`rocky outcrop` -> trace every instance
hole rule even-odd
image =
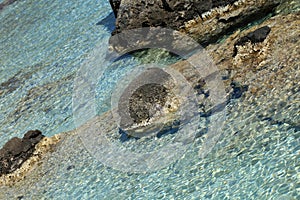
[[[117,17],[117,15],[121,2],[121,0],[109,0],[111,6],[114,13],[115,17]]]
[[[122,0],[118,11],[117,26],[116,30],[117,32],[121,31],[125,29],[129,29],[141,27],[145,27],[154,26],[154,27],[161,26],[168,27],[173,29],[177,29],[183,25],[186,21],[191,20],[198,16],[216,7],[230,5],[238,0],[205,1],[194,0],[190,1],[184,0],[179,1],[161,0],[155,0],[157,1],[150,0],[134,1],[126,0]]]
[[[299,74],[299,50],[299,27],[300,17],[299,12],[287,15],[277,15],[263,22],[262,24],[254,26],[247,30],[242,31],[238,31],[221,43],[207,46],[207,49],[220,70],[224,70],[228,72],[228,80],[225,80],[225,84],[229,84],[233,81],[241,85],[248,86],[248,90],[244,94],[242,99],[244,106],[240,108],[240,112],[246,112],[253,117],[248,120],[248,123],[255,118],[268,121],[273,124],[281,125],[284,124],[294,130],[299,130],[300,119],[299,114],[299,83],[300,79]]]
[[[3,147],[0,151],[0,175],[11,173],[20,167],[33,153],[35,149],[35,145],[45,136],[38,130],[33,130],[35,131],[28,131],[24,136],[22,139],[15,137],[9,140]]]
[[[237,46],[242,46],[249,42],[253,44],[263,42],[267,36],[270,32],[271,31],[270,27],[266,26],[264,26],[254,31],[249,33],[245,36],[240,38],[234,45],[234,51],[233,55],[234,57],[237,53]]]
[[[286,44],[293,49],[297,49],[297,44],[296,39],[298,33],[297,26],[299,22],[299,14],[285,16],[281,15],[273,17],[257,26],[253,26],[247,30],[237,31],[222,43],[209,45],[205,48],[210,51],[210,55],[213,57],[221,72],[227,74],[224,77],[224,84],[228,93],[228,98],[223,106],[211,107],[207,107],[200,111],[201,117],[208,117],[223,108],[233,99],[241,98],[251,108],[253,104],[253,98],[257,98],[261,102],[273,102],[271,98],[278,99],[278,106],[275,101],[272,109],[268,108],[268,104],[260,106],[263,108],[255,114],[261,120],[267,120],[277,124],[289,124],[290,127],[299,130],[299,118],[295,107],[292,100],[290,103],[286,98],[280,99],[290,93],[292,99],[297,99],[296,93],[299,89],[296,84],[299,79],[294,72],[298,70],[297,66],[290,58],[298,59],[299,55],[294,51],[287,49],[285,45]],[[206,94],[207,92],[203,90],[201,80],[190,80],[188,75],[182,74],[187,78],[198,93]],[[170,66],[175,69],[181,72],[188,71],[188,63],[183,61]],[[289,109],[289,115],[293,115],[294,121],[288,121],[279,113],[283,113]],[[291,92],[288,92],[288,87],[281,91],[281,83],[285,82],[289,79],[290,81]],[[289,29],[284,33],[290,37],[282,36],[282,28],[285,23],[289,25]],[[285,72],[289,71],[294,75],[289,75]],[[274,114],[275,107],[279,110]],[[267,88],[274,88],[273,92]],[[264,89],[268,96],[263,94]],[[281,60],[287,61],[283,64]],[[282,63],[280,68],[278,62]],[[288,79],[287,75],[293,77]],[[270,83],[274,81],[274,86]],[[281,53],[281,50],[287,53]]]
[[[164,27],[184,32],[191,36],[203,45],[205,45],[217,41],[220,37],[229,32],[238,28],[245,26],[250,22],[263,18],[274,12],[275,7],[279,4],[280,0],[238,0],[202,1],[187,1],[185,0],[179,1],[159,0],[155,1],[150,0],[136,1],[124,0],[119,4],[112,4],[115,12],[117,11],[116,28],[113,34],[120,33],[125,30],[127,30],[144,27]]]
[[[28,171],[32,170],[33,166],[42,159],[42,157],[54,147],[61,139],[60,135],[57,135],[50,138],[46,137],[38,130],[31,130],[26,133],[22,138],[15,137],[9,140],[3,147],[0,151],[0,186],[5,185],[12,185],[20,180],[24,179]]]
[[[230,98],[243,98],[242,101],[236,103],[229,111],[227,120],[228,124],[238,124],[238,126],[224,130],[227,136],[234,132],[249,132],[249,124],[261,123],[267,121],[278,125],[283,124],[299,132],[299,72],[299,57],[298,47],[299,43],[299,13],[286,16],[273,17],[261,24],[253,27],[248,30],[238,31],[234,33],[222,43],[207,45],[207,50],[220,70],[229,73],[224,80],[225,87],[233,89]],[[49,138],[45,137],[38,131],[30,131],[22,139],[14,138],[7,142],[0,151],[1,167],[0,185],[9,185],[23,178],[36,162],[40,160],[44,154],[50,150],[53,145],[60,141],[60,135]],[[266,9],[273,9],[276,4],[265,0],[258,1],[246,1],[228,6],[228,11],[215,11],[207,15],[203,14],[197,18],[177,27],[174,21],[175,27],[192,35],[200,41],[210,41],[234,26],[246,21],[243,15],[250,16]],[[79,157],[82,153],[72,146],[76,137],[68,135],[63,143],[66,147],[59,150],[54,156],[55,162],[67,162],[69,158],[60,155],[75,155]],[[92,123],[83,125],[80,129],[87,130],[103,119],[109,126],[115,123],[113,119],[106,116],[111,113],[108,112],[95,119]],[[198,93],[206,95],[207,93],[203,88],[204,83],[196,79],[191,81]],[[183,61],[171,66],[179,71],[184,71],[189,67],[187,62]],[[177,7],[166,0],[159,4],[164,8],[173,10]],[[150,21],[151,25],[156,24],[157,14],[154,14]],[[143,113],[141,118],[137,117],[137,122],[150,117]],[[139,96],[140,91],[143,95],[143,90],[148,87],[141,87],[134,95]],[[149,104],[153,102],[152,97],[144,95],[142,99],[149,99]],[[143,105],[136,101],[132,101],[132,105],[136,103],[143,109]],[[165,92],[163,87],[155,85],[158,90]],[[33,185],[35,181],[29,178],[28,184]],[[122,0],[120,12],[125,12]],[[203,113],[208,116],[212,111],[208,110]],[[162,97],[160,105],[164,105],[165,101]],[[140,110],[132,110],[132,116]],[[255,134],[262,127],[258,126]],[[116,15],[119,9],[115,9]],[[117,17],[124,15],[119,13]],[[131,20],[137,20],[133,16]],[[128,16],[124,14],[125,20]],[[153,5],[148,2],[148,6]],[[76,131],[72,132],[76,135]]]
[[[179,105],[179,101],[174,92],[175,88],[175,84],[170,74],[166,73],[164,70],[156,68],[151,68],[137,76],[124,90],[122,87],[122,93],[118,103],[118,111],[120,118],[120,129],[130,135],[136,138],[146,137],[151,136],[159,129],[170,126],[176,118],[173,116]]]

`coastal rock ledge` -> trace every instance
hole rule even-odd
[[[15,137],[9,140],[3,147],[0,151],[0,185],[12,185],[16,182],[23,179],[28,171],[39,161],[40,161],[45,153],[52,149],[53,145],[57,143],[60,139],[59,135],[49,138],[44,136],[41,131],[37,130],[31,130],[26,133],[22,138]]]
[[[246,25],[251,22],[261,19],[273,13],[280,2],[280,0],[214,0],[210,1],[202,0],[181,0],[177,1],[163,0],[143,0],[139,1],[125,0],[109,0],[116,17],[116,28],[112,34],[114,35],[123,31],[144,27],[163,27],[179,31],[186,33],[202,45],[206,46],[207,45],[216,42],[220,37]]]
[[[280,126],[282,124],[298,132],[300,123],[299,112],[299,72],[299,54],[299,31],[300,13],[296,12],[288,15],[277,15],[247,30],[238,30],[221,43],[209,44],[205,48],[213,59],[220,70],[225,73],[224,86],[233,85],[233,97],[238,98],[242,96],[241,102],[237,102],[228,115],[227,124],[234,124],[238,121],[238,126],[224,131],[228,135],[232,135],[238,132],[249,132],[249,124],[259,124],[251,132],[261,130],[261,124],[266,122]],[[240,27],[244,24],[257,18],[250,18],[261,12],[264,16],[273,11],[279,0],[259,0],[219,1],[211,0],[212,4],[206,7],[196,6],[206,1],[177,1],[161,0],[153,1],[149,0],[135,1],[130,2],[129,0],[117,1],[111,0],[117,18],[116,25],[116,32],[136,27],[165,25],[185,32],[199,41],[209,42],[228,32],[232,27]],[[78,137],[76,130],[58,134],[52,137],[46,137],[38,130],[27,132],[23,138],[13,138],[6,143],[0,151],[0,186],[5,185],[11,186],[24,179],[30,170],[33,175],[27,177],[26,184],[33,185],[34,177],[40,176],[37,170],[33,170],[34,166],[40,165],[42,160],[45,160],[46,153],[56,149],[58,143],[62,146],[70,146]],[[66,162],[67,157],[54,157],[60,154],[76,156],[82,153],[72,146],[63,150],[59,149],[57,155],[53,155],[55,162]],[[79,130],[88,130],[100,120],[107,120],[108,127],[114,122],[107,117],[111,115],[109,111],[94,120],[83,125]],[[188,61],[176,62],[172,67],[181,71],[188,71]],[[180,9],[187,8],[186,12]],[[188,9],[192,9],[189,15]],[[146,114],[144,118],[149,118]]]

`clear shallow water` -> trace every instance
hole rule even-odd
[[[300,167],[299,132],[284,125],[273,125],[267,121],[257,121],[253,115],[247,118],[233,116],[229,114],[228,119],[232,118],[225,127],[224,136],[214,151],[205,159],[198,159],[198,148],[196,144],[191,146],[184,158],[164,169],[149,174],[135,174],[120,172],[104,166],[89,155],[80,140],[75,137],[66,141],[66,145],[60,147],[60,152],[66,152],[61,155],[54,154],[41,170],[43,178],[34,183],[16,188],[1,188],[1,192],[6,190],[8,198],[23,195],[27,199],[156,199],[169,198],[184,199],[294,199],[299,198],[300,188]],[[1,147],[12,136],[21,136],[29,129],[40,129],[48,136],[75,128],[72,118],[72,107],[73,81],[77,71],[89,52],[101,41],[106,41],[110,35],[110,27],[95,24],[104,19],[110,12],[110,7],[107,1],[77,1],[73,3],[57,1],[20,1],[8,7],[0,13],[1,26],[0,31],[1,54],[0,63],[0,82],[5,83],[1,85],[0,106],[0,143]],[[111,90],[118,77],[122,74],[122,66],[132,66],[136,63],[131,57],[114,64],[119,68],[107,73],[103,81],[99,84],[97,93],[100,102],[106,103]],[[245,133],[233,137],[234,131],[246,125],[250,127]],[[100,113],[110,108],[109,104],[101,107]],[[70,170],[66,170],[70,166],[75,166]]]
[[[73,80],[76,72],[88,52],[93,49],[95,44],[111,35],[105,26],[94,25],[110,13],[108,2],[98,2],[95,3],[84,1],[74,3],[62,2],[58,1],[54,2],[48,2],[22,1],[6,8],[1,13],[1,42],[1,59],[0,78],[1,82],[9,81],[9,84],[2,87],[4,93],[1,97],[1,112],[0,116],[1,130],[1,145],[13,135],[20,136],[27,130],[36,128],[41,130],[48,136],[67,130],[73,129],[71,108]]]

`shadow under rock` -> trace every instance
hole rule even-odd
[[[113,31],[115,28],[115,21],[116,19],[113,12],[110,13],[110,14],[100,21],[95,24],[97,25],[101,25],[105,27],[109,32],[113,32]]]

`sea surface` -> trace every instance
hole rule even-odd
[[[186,154],[179,160],[167,167],[148,173],[132,173],[113,169],[102,164],[89,154],[79,138],[70,143],[73,152],[81,152],[80,155],[67,155],[71,150],[66,147],[66,155],[54,155],[53,158],[68,157],[68,163],[56,163],[60,160],[50,159],[45,166],[49,167],[47,174],[33,184],[21,186],[17,188],[0,187],[1,194],[7,195],[7,199],[19,198],[28,199],[292,199],[300,199],[300,131],[283,126],[271,124],[266,121],[249,123],[249,129],[258,131],[250,135],[244,134],[235,138],[229,137],[222,137],[215,149],[205,158],[198,158],[198,151],[194,150],[192,144],[188,149]],[[26,0],[15,3],[0,11],[0,137],[0,146],[13,137],[22,137],[28,130],[39,129],[47,136],[52,136],[59,133],[73,130],[79,125],[74,122],[73,113],[73,104],[74,82],[78,72],[95,48],[101,52],[101,45],[106,46],[114,28],[114,19],[108,0],[47,1]],[[98,103],[97,114],[100,115],[111,109],[110,97],[117,83],[127,71],[142,63],[155,62],[166,64],[178,60],[165,52],[156,50],[135,56],[126,55],[109,66],[100,66],[104,63],[99,62],[99,68],[106,69],[96,88],[95,96]],[[224,128],[229,129],[240,122],[231,122]],[[298,9],[299,5],[294,6],[296,1],[290,1],[291,9]],[[61,146],[60,153],[65,150]]]

